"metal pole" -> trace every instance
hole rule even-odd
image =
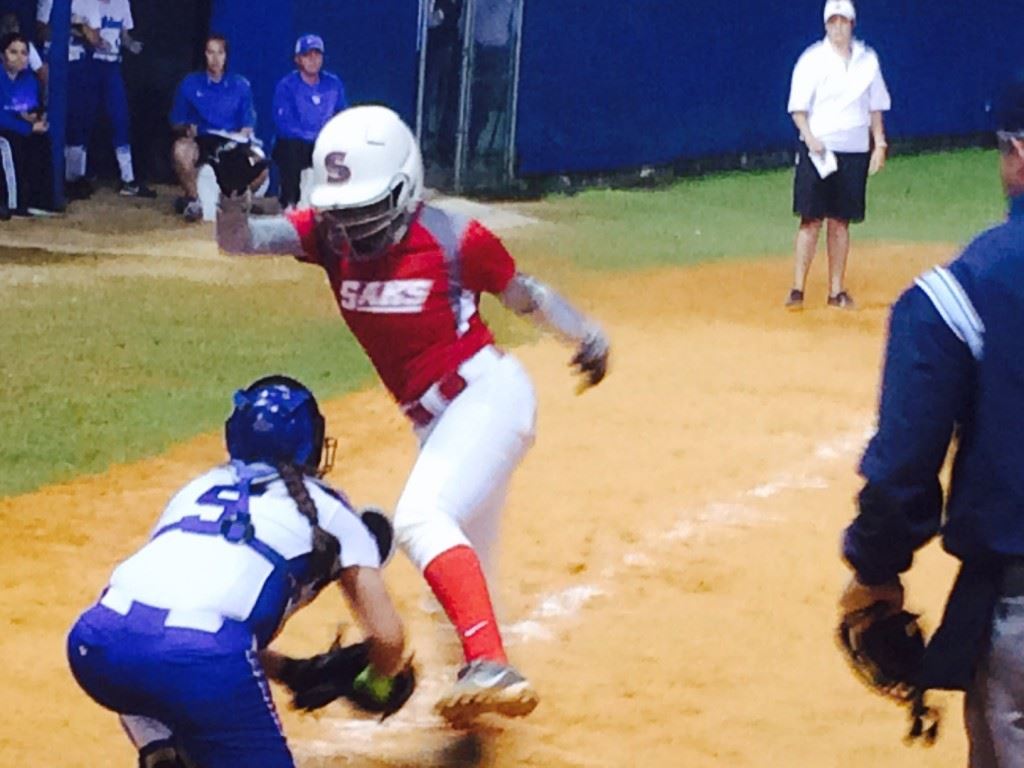
[[[424,126],[423,121],[423,112],[424,108],[427,41],[429,26],[429,20],[432,10],[432,0],[420,0],[420,12],[418,29],[417,48],[419,55],[417,85],[416,118],[416,134],[417,140],[422,146]]]
[[[512,64],[513,68],[511,82],[512,87],[509,121],[509,135],[507,151],[507,159],[506,176],[509,186],[514,179],[515,167],[516,134],[518,99],[523,20],[525,8],[525,0],[518,0],[516,12],[515,26],[514,57]]]
[[[463,16],[463,41],[460,86],[459,116],[456,134],[456,146],[454,176],[454,192],[462,193],[462,178],[467,151],[468,125],[471,107],[471,93],[472,79],[474,75],[473,64],[475,41],[474,28],[475,0],[466,0]]]
[[[64,154],[67,117],[68,85],[68,52],[71,22],[71,0],[54,0],[49,21],[50,34],[48,97],[47,114],[52,151],[53,181],[53,197],[55,208],[60,209],[65,205],[64,192]]]

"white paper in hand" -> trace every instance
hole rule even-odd
[[[837,159],[835,154],[832,150],[826,149],[822,154],[810,152],[808,154],[819,175],[822,179],[826,178],[837,170]]]

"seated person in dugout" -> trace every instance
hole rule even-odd
[[[222,35],[212,34],[206,40],[204,51],[206,70],[186,75],[179,86],[170,115],[170,121],[177,135],[172,151],[173,164],[184,193],[175,206],[188,222],[202,219],[202,207],[198,198],[198,169],[209,161],[219,148],[235,138],[248,139],[253,138],[256,118],[251,87],[247,79],[240,75],[227,73],[228,42]],[[265,173],[253,181],[252,189],[258,189],[266,179]]]
[[[3,71],[0,75],[0,219],[9,219],[12,214],[22,216],[41,215],[54,210],[53,197],[53,172],[49,129],[40,95],[40,83],[28,67],[29,47],[26,37],[16,33],[4,36],[0,41]]]
[[[300,181],[303,170],[312,167],[312,154],[314,143],[320,131],[330,118],[348,106],[342,81],[335,75],[322,70],[324,51],[324,41],[317,35],[307,34],[297,39],[294,60],[297,68],[278,82],[274,93],[273,110],[276,137],[272,155],[280,175],[280,202],[282,209],[291,210],[298,204],[301,196]]]
[[[42,100],[46,102],[46,96],[49,68],[31,39],[28,40],[28,67],[35,74],[41,85]],[[17,15],[13,11],[0,16],[0,39],[9,34],[22,33]]]

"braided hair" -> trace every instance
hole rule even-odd
[[[288,462],[281,462],[276,467],[289,495],[295,503],[300,513],[310,524],[312,531],[312,548],[310,572],[315,582],[331,580],[340,553],[341,545],[337,538],[319,525],[317,508],[306,487],[301,469]]]

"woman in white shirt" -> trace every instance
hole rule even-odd
[[[823,221],[827,221],[827,248],[829,263],[829,306],[853,310],[854,301],[843,285],[850,242],[849,223],[864,220],[867,176],[883,168],[886,156],[886,144],[882,113],[890,108],[890,98],[875,51],[853,37],[856,13],[850,0],[828,0],[824,8],[826,37],[803,52],[793,71],[788,108],[801,138],[794,181],[794,213],[800,216],[793,285],[785,304],[788,309],[802,309],[807,275],[814,257]]]

